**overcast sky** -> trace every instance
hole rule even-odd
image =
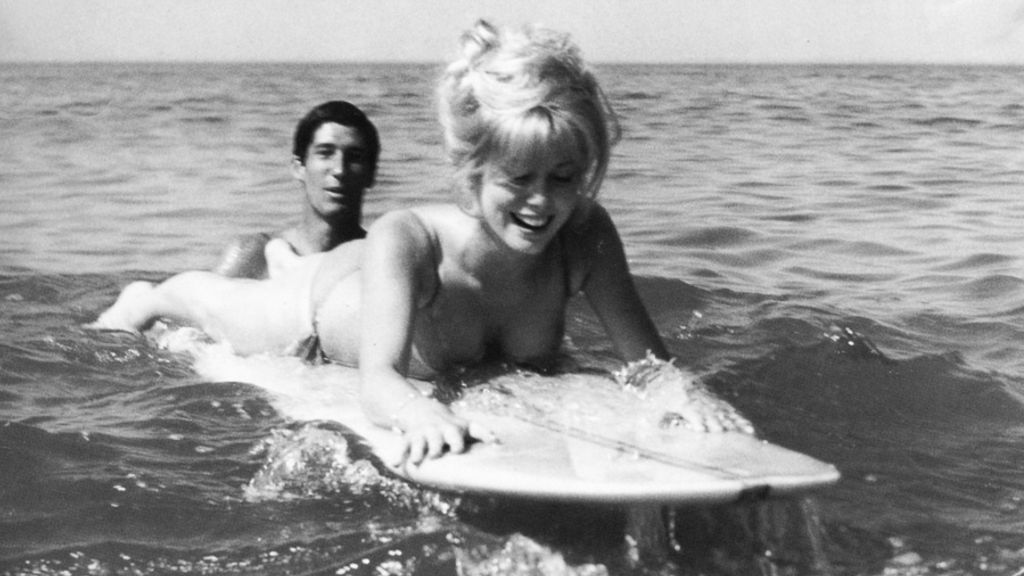
[[[184,61],[444,61],[453,55],[458,35],[481,16],[500,24],[542,23],[571,32],[590,61],[602,62],[843,62],[1024,63],[1024,0],[375,0],[357,3],[350,0],[0,0],[0,61],[167,60]]]

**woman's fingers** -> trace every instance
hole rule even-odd
[[[456,454],[464,452],[466,447],[465,438],[465,432],[466,426],[447,426],[443,431],[443,436],[445,444],[448,446],[450,451]]]
[[[498,441],[497,435],[487,426],[476,421],[474,420],[468,422],[467,429],[466,427],[468,437],[485,443],[497,443]]]
[[[495,442],[496,438],[493,432],[485,426],[473,421],[468,422],[459,418],[454,418],[447,422],[432,426],[428,425],[407,431],[404,435],[404,447],[400,453],[399,464],[403,459],[407,462],[416,465],[428,458],[437,458],[448,452],[455,454],[464,453],[472,441]]]
[[[421,434],[411,435],[407,435],[407,441],[408,449],[406,453],[406,461],[415,464],[419,464],[424,458],[427,448],[426,440]]]
[[[426,447],[427,447],[425,456],[431,458],[436,458],[442,455],[445,447],[446,439],[442,429],[434,428],[427,431],[425,434]]]

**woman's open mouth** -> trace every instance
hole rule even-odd
[[[547,228],[554,219],[554,216],[541,216],[510,213],[512,221],[518,226],[526,229],[532,232],[540,232]]]

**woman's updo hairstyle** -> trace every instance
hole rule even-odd
[[[527,27],[520,30],[499,30],[482,20],[462,36],[462,56],[447,67],[438,87],[439,115],[448,156],[469,192],[475,193],[482,167],[493,158],[548,153],[553,149],[569,148],[582,159],[581,193],[592,198],[597,194],[606,171],[612,145],[619,139],[619,129],[615,116],[594,76],[586,67],[577,48],[568,35],[541,27]]]

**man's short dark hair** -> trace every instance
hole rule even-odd
[[[346,101],[330,101],[319,105],[310,110],[298,123],[295,131],[293,145],[293,155],[303,163],[315,132],[325,123],[335,123],[358,130],[362,135],[370,162],[371,178],[375,176],[380,150],[379,136],[376,127],[358,107]]]

